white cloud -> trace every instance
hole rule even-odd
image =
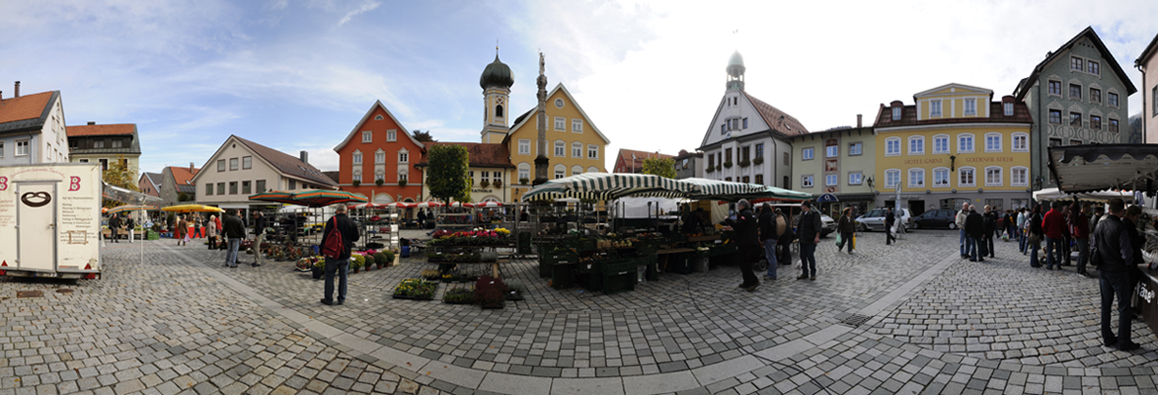
[[[379,7],[381,3],[374,1],[367,1],[355,10],[350,11],[339,21],[338,25],[340,26],[350,21],[353,17],[358,15],[375,9]]]

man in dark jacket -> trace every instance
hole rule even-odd
[[[983,217],[983,229],[984,227],[983,244],[984,248],[982,256],[988,255],[990,258],[995,257],[994,252],[994,237],[997,227],[998,216],[996,208],[986,205],[985,208],[985,213]]]
[[[746,199],[742,199],[735,205],[739,211],[734,219],[729,218],[725,221],[735,232],[737,239],[739,264],[742,273],[743,281],[739,287],[751,292],[755,291],[760,283],[753,271],[753,265],[759,258],[759,251],[760,245],[756,218],[751,209],[751,205]]]
[[[110,235],[114,243],[119,243],[118,238],[118,232],[121,227],[121,221],[118,215],[114,212],[108,221],[108,226],[110,231]]]
[[[1071,221],[1072,233],[1077,245],[1079,253],[1077,272],[1082,275],[1089,277],[1090,276],[1086,268],[1089,258],[1089,245],[1090,225],[1089,221],[1090,207],[1088,203],[1080,205],[1080,209],[1077,207],[1079,202],[1075,201],[1071,207],[1071,212],[1077,212]]]
[[[981,246],[984,230],[983,219],[981,215],[976,212],[975,206],[970,206],[970,210],[965,221],[965,230],[967,237],[968,251],[970,255],[970,261],[977,262],[984,262],[984,255],[983,246]]]
[[[227,216],[223,225],[223,230],[228,242],[228,251],[226,255],[226,260],[225,265],[233,268],[237,268],[237,257],[240,244],[246,233],[243,222],[240,216],[242,211],[240,209],[230,212],[226,212]]]
[[[802,211],[796,233],[799,239],[802,264],[802,274],[796,278],[799,280],[805,279],[816,280],[816,264],[814,255],[816,246],[819,242],[822,225],[821,219],[819,213],[814,210],[811,202],[806,201],[802,203]]]
[[[768,263],[767,272],[765,278],[769,280],[777,280],[777,264],[776,247],[779,237],[777,233],[776,219],[776,215],[768,204],[766,203],[762,206],[758,221],[760,233],[760,240],[763,247],[764,255]]]
[[[1112,199],[1109,204],[1109,213],[1099,220],[1094,237],[1099,254],[1102,260],[1102,265],[1099,269],[1101,298],[1101,329],[1104,346],[1115,347],[1122,351],[1129,351],[1137,349],[1139,345],[1131,341],[1131,318],[1130,301],[1132,292],[1130,267],[1134,261],[1134,251],[1125,223],[1119,218],[1123,215],[1124,205],[1122,199]],[[1117,337],[1113,332],[1110,324],[1111,310],[1116,294],[1118,301],[1119,324]]]
[[[346,205],[338,205],[335,211],[335,215],[326,223],[321,244],[325,246],[335,226],[341,235],[343,246],[341,253],[337,258],[325,257],[325,274],[324,297],[320,303],[333,306],[334,280],[335,273],[339,276],[338,296],[335,304],[343,304],[347,294],[347,279],[351,249],[360,236],[357,228],[357,224],[346,215]]]
[[[1059,270],[1063,261],[1063,239],[1066,232],[1066,225],[1064,217],[1061,212],[1061,202],[1053,202],[1051,206],[1051,210],[1045,214],[1042,225],[1045,236],[1046,245],[1045,249],[1046,257],[1046,268],[1051,271],[1056,263]]]
[[[263,259],[261,247],[264,240],[264,232],[268,225],[267,221],[264,217],[262,211],[255,211],[254,216],[254,228],[255,240],[253,245],[254,257],[253,267],[257,267],[263,265]]]
[[[854,248],[853,241],[853,237],[855,230],[855,224],[852,215],[852,207],[846,207],[839,219],[837,229],[841,236],[841,244],[838,244],[838,253],[844,245],[848,245],[848,253],[852,255]]]

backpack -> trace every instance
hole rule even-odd
[[[339,259],[344,250],[344,242],[335,217],[333,219],[333,225],[330,232],[327,236],[322,248],[322,252],[325,257],[333,259]]]

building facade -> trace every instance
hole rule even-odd
[[[992,90],[959,84],[949,84],[914,94],[914,105],[905,105],[900,101],[893,101],[889,106],[881,105],[874,127],[877,134],[874,182],[877,207],[894,206],[898,195],[914,216],[934,208],[952,209],[967,201],[980,206],[986,205],[1003,210],[1028,206],[1031,197],[1030,172],[1033,121],[1028,106],[1008,95],[998,102],[992,102]]]
[[[615,173],[643,173],[643,164],[646,159],[655,158],[664,159],[675,158],[671,155],[662,154],[658,152],[650,152],[621,148],[618,152],[612,172]]]
[[[546,135],[547,157],[549,161],[549,178],[554,179],[592,172],[605,173],[605,148],[610,142],[577,102],[564,85],[559,83],[547,95],[546,105],[547,129]],[[509,194],[514,201],[531,188],[538,145],[537,115],[533,108],[517,118],[502,143],[510,155],[510,162],[514,165]]]
[[[86,125],[70,126],[66,127],[70,159],[74,163],[101,163],[102,170],[107,170],[110,162],[121,161],[125,167],[135,175],[139,174],[139,159],[141,152],[136,124],[118,124],[98,125],[90,120]]]
[[[186,203],[196,201],[196,186],[191,179],[201,170],[194,167],[193,162],[187,167],[167,167],[162,170],[159,186],[159,197],[164,201],[163,206],[168,206]]]
[[[417,140],[381,102],[377,101],[347,136],[334,150],[339,156],[339,185],[344,190],[362,194],[375,203],[412,202],[423,200],[422,169],[416,166],[425,149],[424,143]]]
[[[1128,138],[1128,97],[1137,90],[1113,56],[1092,28],[1088,27],[1055,51],[1050,52],[1042,62],[1035,66],[1030,76],[1020,81],[1013,95],[1028,107],[1033,119],[1030,176],[1032,190],[1038,190],[1057,186],[1048,168],[1048,147],[1053,145],[1139,143]]]
[[[61,95],[59,91],[51,91],[24,96],[20,96],[20,83],[16,81],[14,98],[0,98],[0,165],[47,163],[64,163],[69,161],[68,144]]]
[[[462,146],[467,150],[469,158],[469,176],[471,184],[471,202],[493,201],[500,202],[508,202],[513,201],[509,185],[510,175],[514,168],[510,160],[510,155],[503,144],[477,143],[454,143],[432,142],[427,146],[442,145],[455,145]],[[427,180],[423,179],[421,184],[423,196],[430,197],[430,192]],[[428,158],[424,154],[416,167],[423,168],[429,165]]]
[[[299,157],[294,157],[273,149],[239,137],[231,135],[208,160],[202,169],[192,177],[191,183],[198,188],[196,199],[198,204],[210,205],[226,209],[235,208],[248,209],[251,205],[248,197],[255,193],[276,190],[292,192],[313,189],[337,189],[337,185],[313,166],[309,164],[304,150]]]
[[[1158,35],[1156,35],[1135,61],[1134,66],[1142,73],[1142,108],[1141,112],[1144,138],[1143,143],[1151,144],[1158,143],[1158,55]]]
[[[703,178],[703,152],[689,152],[685,150],[681,150],[678,155],[674,157],[676,174],[676,179],[697,178]]]
[[[161,197],[160,193],[162,176],[160,173],[154,173],[142,172],[138,180],[138,188],[140,192],[146,194],[157,197]]]
[[[808,134],[807,129],[792,116],[748,94],[744,89],[744,74],[745,68],[741,55],[737,52],[732,55],[727,68],[726,90],[698,150],[705,155],[704,177],[710,179],[754,183],[791,189],[792,163],[792,147],[789,141],[790,136]]]
[[[826,213],[854,206],[859,214],[876,207],[876,190],[874,186],[875,168],[877,148],[875,130],[871,127],[844,127],[801,135],[792,136],[789,140],[793,149],[793,158],[792,167],[795,173],[792,179],[791,189],[812,194],[814,200],[825,194],[831,194],[839,200],[834,203],[821,203],[821,209]]]

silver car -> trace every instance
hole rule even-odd
[[[856,219],[857,226],[862,231],[883,231],[885,228],[885,223],[887,212],[885,209],[874,209]],[[900,217],[898,219],[904,225],[906,230],[912,227],[911,215],[908,209],[901,209]]]

